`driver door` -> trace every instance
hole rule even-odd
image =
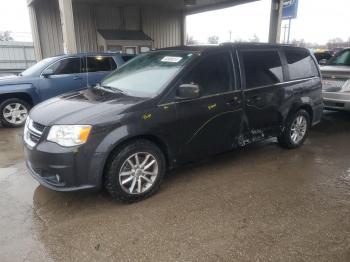
[[[41,97],[42,101],[68,92],[77,91],[83,89],[86,85],[85,74],[81,72],[81,59],[78,57],[69,57],[58,61],[46,69],[52,69],[53,74],[49,76],[45,77],[42,76],[39,81],[39,85]]]
[[[236,90],[231,54],[229,51],[223,51],[201,57],[199,62],[180,80],[180,84],[194,84],[200,86],[200,98],[176,102],[176,106],[178,121],[177,137],[179,146],[179,158],[187,161],[231,149],[235,144],[239,134],[243,112],[241,103],[242,101],[242,95],[240,90]]]

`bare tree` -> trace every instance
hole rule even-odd
[[[198,44],[198,41],[193,38],[195,37],[187,35],[186,40],[186,44],[189,45],[194,45]]]
[[[302,47],[306,47],[306,44],[304,39],[298,39],[300,40],[294,39],[293,39],[291,43],[292,43],[293,46]]]
[[[252,38],[249,39],[249,42],[260,42],[260,39],[259,38],[255,33]]]
[[[219,37],[215,35],[214,36],[210,36],[208,39],[208,43],[211,44],[218,44],[219,42]]]
[[[12,41],[14,40],[12,36],[11,37],[11,32],[9,31],[3,31],[5,32],[0,32],[0,41]]]
[[[330,49],[341,48],[346,47],[348,45],[348,41],[344,41],[340,38],[338,37],[336,38],[330,39],[327,43],[327,47]]]

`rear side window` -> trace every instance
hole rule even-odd
[[[85,62],[84,60],[84,72],[93,72],[110,71],[116,69],[116,64],[113,58],[112,57],[100,56],[95,56],[93,57],[87,57]],[[87,68],[86,65],[86,61],[87,63]]]
[[[289,70],[290,80],[296,80],[313,77],[318,76],[318,71],[314,61],[311,56],[307,51],[301,50],[286,50],[285,53],[288,64]]]
[[[231,59],[229,51],[220,53],[209,55],[203,58],[185,77],[182,82],[185,84],[196,84],[200,86],[202,94],[202,96],[206,96],[216,94],[224,93],[230,90],[231,82]]]
[[[246,88],[248,89],[256,87],[271,85],[283,82],[283,72],[281,60],[279,55],[277,51],[270,51],[268,50],[260,51],[254,50],[256,51],[242,51],[242,56],[244,67],[246,83]]]
[[[122,55],[123,60],[126,62],[127,62],[135,57],[134,55]]]
[[[67,59],[63,59],[50,66],[49,69],[52,69],[54,73],[54,75],[73,74],[80,73],[81,71],[81,63],[80,58],[65,58]]]

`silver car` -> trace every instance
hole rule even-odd
[[[323,78],[323,91],[324,105],[326,109],[337,110],[343,110],[350,111],[350,47],[337,53],[334,57],[329,60],[325,66],[321,66],[321,71]]]

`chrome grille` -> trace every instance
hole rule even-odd
[[[38,144],[40,140],[44,130],[45,130],[45,126],[35,122],[31,119],[28,117],[25,125],[24,132],[24,141],[31,147],[33,147]]]
[[[326,79],[326,78],[322,80],[323,88],[326,91],[340,91],[343,86],[345,85],[346,81],[346,80],[327,79]]]
[[[34,128],[38,131],[43,132],[45,128],[45,126],[40,124],[36,122],[32,122],[32,124],[33,128]]]

